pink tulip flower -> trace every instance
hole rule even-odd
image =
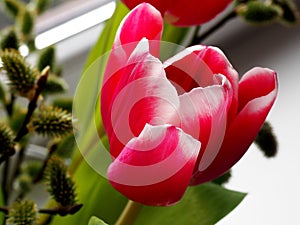
[[[190,1],[178,0],[174,1],[174,0],[122,0],[125,5],[131,9],[135,8],[139,4],[145,2],[149,3],[159,10],[164,19],[169,23],[178,26],[186,26],[199,25],[207,22],[212,19],[225,9],[233,0],[221,0],[217,1],[213,0],[188,0]]]
[[[104,127],[107,134],[110,146],[110,150],[113,160],[108,170],[108,179],[114,188],[132,200],[148,205],[169,205],[180,201],[188,185],[197,185],[214,179],[226,172],[240,159],[250,146],[264,122],[277,96],[277,77],[274,71],[264,68],[255,68],[246,73],[239,82],[238,74],[225,56],[218,48],[201,45],[189,47],[164,62],[159,61],[160,40],[163,27],[163,21],[161,15],[154,7],[147,3],[143,3],[132,10],[124,19],[117,32],[114,43],[107,65],[101,91],[101,113]]]

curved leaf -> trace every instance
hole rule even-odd
[[[181,201],[177,204],[173,206],[161,208],[155,207],[144,207],[141,212],[134,225],[151,225],[164,224],[181,225],[185,224],[194,225],[210,225],[214,224],[230,212],[242,201],[246,194],[229,190],[228,190],[218,185],[211,183],[207,183],[196,187],[190,187]]]
[[[103,221],[98,218],[94,216],[92,217],[91,218],[89,221],[88,225],[107,225],[107,224],[103,222]]]
[[[84,72],[88,70],[90,74],[91,73],[97,74],[97,79],[80,86],[75,93],[81,92],[85,94],[78,94],[76,95],[83,98],[76,101],[83,104],[84,102],[85,107],[76,107],[76,102],[74,108],[77,108],[77,113],[81,114],[85,114],[86,121],[81,121],[82,130],[89,131],[89,127],[94,126],[95,121],[97,125],[99,133],[102,133],[103,129],[99,110],[100,108],[98,98],[99,93],[102,79],[107,59],[108,59],[108,54],[104,54],[112,49],[111,48],[114,40],[115,34],[124,16],[128,13],[128,9],[118,0],[115,11],[113,15],[106,23],[96,44],[95,44],[88,57],[85,64],[82,75],[84,76]],[[73,158],[73,162],[71,166],[71,172],[74,172],[80,163],[82,159],[82,155],[79,151],[75,151]],[[84,132],[83,136],[91,136],[90,132]],[[96,60],[101,57],[100,62]],[[96,107],[93,103],[97,102]],[[89,119],[94,117],[94,120]],[[94,63],[97,61],[98,65]]]

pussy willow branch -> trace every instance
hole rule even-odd
[[[15,142],[19,142],[24,136],[28,134],[28,130],[27,126],[37,106],[38,98],[39,100],[40,95],[46,86],[47,80],[49,73],[49,67],[48,67],[43,71],[42,72],[40,77],[39,77],[33,98],[29,101],[27,113],[21,126],[14,140]],[[3,173],[3,180],[2,185],[4,200],[6,203],[11,189],[13,179],[12,178],[10,183],[8,180],[8,172],[9,168],[10,160],[8,157],[5,162]],[[19,171],[22,161],[23,161],[25,148],[21,148],[20,152],[17,159],[18,164],[16,164],[16,171]]]
[[[24,120],[20,129],[17,134],[15,139],[13,140],[16,142],[20,141],[28,132],[28,130],[27,126],[37,106],[37,103],[41,93],[44,89],[46,86],[47,80],[49,73],[49,67],[46,71],[42,72],[42,74],[39,79],[37,83],[37,86],[34,97],[32,99],[29,103],[28,106],[28,110]]]
[[[77,212],[83,205],[81,204],[74,204],[74,205],[66,207],[58,206],[60,207],[45,209],[39,209],[38,212],[39,213],[52,215],[56,215],[65,216],[70,214],[71,215]],[[0,212],[2,212],[6,214],[6,216],[9,212],[9,208],[8,207],[4,207],[0,206]]]
[[[237,15],[235,9],[231,9],[233,10],[230,12],[222,19],[208,30],[204,33],[199,36],[197,33],[194,36],[191,42],[190,41],[190,46],[196,45],[199,44],[208,37],[212,34],[217,30],[220,28],[230,20],[236,17]]]

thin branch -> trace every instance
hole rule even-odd
[[[73,204],[75,205],[67,206],[60,206],[56,208],[44,209],[40,209],[38,212],[40,213],[52,215],[59,215],[61,216],[72,215],[79,211],[83,205],[84,204]]]
[[[0,211],[6,214],[8,214],[9,211],[7,207],[1,207],[0,205]]]
[[[28,132],[28,130],[27,126],[37,106],[37,103],[40,95],[43,90],[46,86],[47,79],[49,74],[49,67],[46,67],[46,68],[42,73],[37,83],[37,87],[35,93],[35,94],[31,101],[29,102],[28,107],[27,113],[20,129],[16,136],[15,140],[13,141],[17,142],[21,140]]]
[[[200,43],[209,36],[221,27],[230,20],[236,17],[237,15],[235,11],[235,9],[234,9],[221,20],[200,36],[196,35],[195,35],[190,44],[190,46],[199,44]]]

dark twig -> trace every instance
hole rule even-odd
[[[70,215],[74,214],[80,210],[83,205],[84,204],[73,204],[75,205],[67,206],[60,206],[55,208],[45,209],[39,209],[38,212],[44,214],[54,215],[58,215],[63,216]],[[4,207],[0,206],[0,212],[7,214],[9,213],[9,209],[6,207]]]
[[[41,209],[40,208],[39,213],[42,213],[52,215],[59,215],[61,216],[72,215],[79,211],[83,205],[84,204],[73,204],[75,205],[67,206],[61,206],[56,208],[46,209]]]
[[[0,206],[0,212],[2,212],[6,214],[8,214],[9,210],[7,209],[9,208],[3,207]]]
[[[200,36],[196,34],[192,40],[190,44],[190,46],[199,44],[200,43],[205,39],[230,20],[236,17],[237,15],[235,11],[235,9],[234,9],[221,20]]]
[[[46,67],[46,68],[42,73],[38,81],[37,82],[37,87],[35,91],[35,93],[32,99],[29,103],[28,106],[28,110],[24,120],[20,129],[16,136],[15,140],[13,141],[17,142],[21,140],[21,138],[25,136],[28,132],[27,124],[28,124],[37,106],[37,103],[40,95],[43,90],[46,86],[47,80],[49,73],[49,67]]]

